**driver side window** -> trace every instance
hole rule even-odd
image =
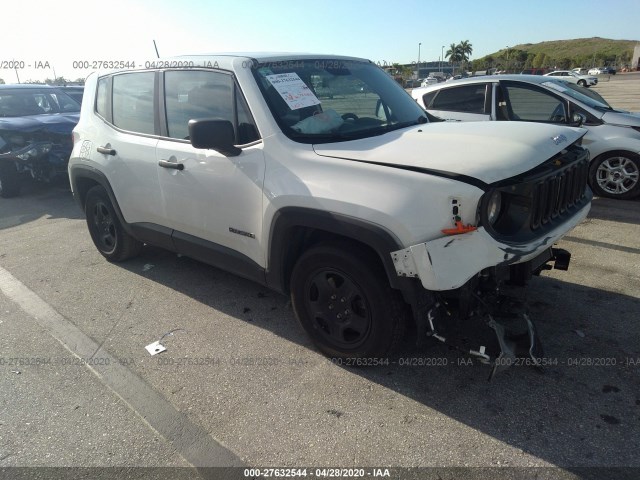
[[[566,123],[568,118],[566,110],[565,102],[549,93],[525,86],[511,85],[503,86],[504,91],[509,120],[560,123]]]

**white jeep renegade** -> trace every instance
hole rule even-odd
[[[175,251],[259,282],[291,297],[296,316],[322,353],[364,364],[385,356],[398,343],[409,324],[420,341],[428,336],[454,344],[488,362],[503,356],[527,355],[536,359],[541,352],[532,321],[524,312],[519,326],[509,320],[512,302],[505,300],[503,286],[522,285],[555,260],[555,268],[567,268],[570,255],[551,246],[587,216],[592,195],[587,185],[588,153],[579,146],[584,129],[528,123],[437,123],[385,72],[366,59],[333,56],[276,54],[193,56],[147,62],[142,69],[92,74],[88,79],[68,170],[74,194],[86,216],[89,232],[99,252],[110,261],[120,262],[138,254],[145,243]],[[517,343],[517,334],[525,332],[528,341]],[[490,335],[468,333],[478,326]]]

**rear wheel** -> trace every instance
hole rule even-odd
[[[377,259],[349,243],[314,246],[303,254],[294,267],[291,279],[292,304],[297,317],[320,351],[331,357],[346,359],[379,359],[388,355],[400,342],[404,332],[406,316],[406,306],[398,292],[390,288],[384,272]],[[376,364],[366,361],[362,365]]]
[[[88,228],[93,241],[99,252],[110,261],[118,262],[134,257],[140,253],[143,244],[127,233],[119,220],[114,208],[106,191],[102,186],[94,186],[87,192],[85,204],[85,212]]]
[[[7,198],[18,196],[20,192],[20,177],[13,161],[4,161],[0,163],[0,197]]]
[[[594,160],[590,167],[590,179],[592,188],[597,195],[613,198],[624,199],[630,199],[640,195],[640,156],[629,152],[623,152],[619,151],[604,154]]]

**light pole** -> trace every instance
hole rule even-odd
[[[418,56],[418,61],[416,73],[416,80],[419,80],[420,76],[419,70],[420,66],[420,56],[421,42],[419,43]]]
[[[441,49],[440,66],[440,70],[442,74],[443,72],[443,64],[444,58],[443,54],[444,50],[444,46],[442,46]]]
[[[506,66],[505,70],[507,71],[508,74],[509,58],[509,46],[506,46],[507,51],[506,60]]]

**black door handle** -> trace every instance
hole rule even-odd
[[[180,170],[180,171],[184,170],[184,164],[165,160],[159,160],[158,165],[164,168],[168,168]]]
[[[103,147],[99,146],[98,148],[97,146],[97,151],[102,154],[106,154],[108,155],[115,156],[116,154],[116,150],[111,148],[109,144],[108,144]]]

